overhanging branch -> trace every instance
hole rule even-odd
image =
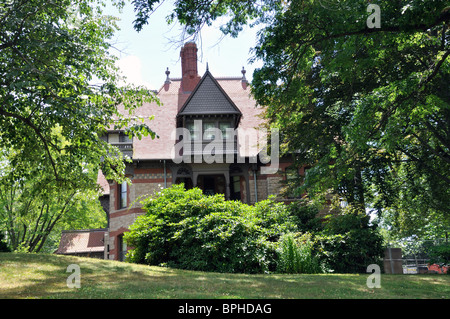
[[[52,156],[47,142],[45,138],[40,131],[40,129],[29,119],[22,116],[18,114],[12,113],[0,108],[0,115],[2,115],[15,118],[21,121],[28,126],[33,129],[36,134],[42,142],[43,143],[53,169],[56,179],[59,180],[58,174],[55,163]]]

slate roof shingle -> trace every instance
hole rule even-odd
[[[208,70],[204,75],[181,109],[178,115],[190,115],[213,114],[231,114],[242,115],[242,114],[235,104]]]

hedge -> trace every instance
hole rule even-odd
[[[283,272],[322,272],[325,268],[339,272],[365,272],[365,267],[381,256],[381,239],[374,226],[368,226],[368,219],[358,215],[331,216],[324,224],[317,218],[315,209],[303,203],[287,205],[270,199],[258,202],[254,205],[248,205],[238,201],[226,201],[223,195],[206,196],[197,188],[185,190],[182,183],[165,189],[143,201],[143,207],[146,213],[138,217],[125,235],[125,239],[129,247],[134,247],[128,252],[127,260],[131,262],[193,270],[223,272],[252,273]]]

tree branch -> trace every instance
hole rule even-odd
[[[438,177],[447,183],[450,184],[450,178],[447,177],[441,174],[429,166],[426,162],[421,160],[413,155],[409,152],[404,149],[397,147],[402,153],[406,154],[406,155],[422,165],[431,173]]]
[[[450,21],[450,11],[447,11],[440,14],[433,23],[429,24],[423,24],[411,25],[402,27],[398,26],[385,26],[381,28],[369,28],[357,30],[356,31],[344,32],[336,34],[332,34],[326,37],[321,38],[310,44],[316,44],[325,40],[339,38],[347,36],[357,35],[378,33],[387,32],[412,32],[421,31],[423,32],[442,23],[442,22],[447,23]]]
[[[54,172],[56,179],[59,180],[58,173],[56,167],[56,165],[51,154],[48,144],[46,140],[40,131],[36,126],[31,120],[20,115],[9,112],[1,108],[0,109],[0,115],[3,115],[8,117],[12,117],[18,119],[28,126],[33,129],[44,145],[45,149],[47,153]]]

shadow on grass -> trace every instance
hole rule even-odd
[[[103,260],[66,256],[30,254],[0,254],[0,298],[45,298],[68,299],[82,298],[107,299],[127,299],[132,298],[159,299],[209,299],[232,298],[261,299],[266,298],[279,299],[334,299],[340,298],[347,299],[360,298],[364,299],[381,298],[448,298],[449,290],[450,276],[424,276],[382,275],[381,289],[368,289],[366,283],[368,274],[345,274],[291,275],[286,274],[254,275],[199,272],[132,264]],[[71,274],[66,271],[70,264],[80,265],[81,275],[81,288],[67,288],[67,279]]]
[[[123,263],[68,256],[62,256],[38,254],[12,254],[0,254],[0,298],[131,298],[135,298],[135,294],[149,287],[162,283],[168,278],[177,275],[169,270],[139,266]],[[67,267],[72,264],[79,264],[81,275],[81,288],[68,288],[67,283],[68,278],[72,273],[67,271]]]

